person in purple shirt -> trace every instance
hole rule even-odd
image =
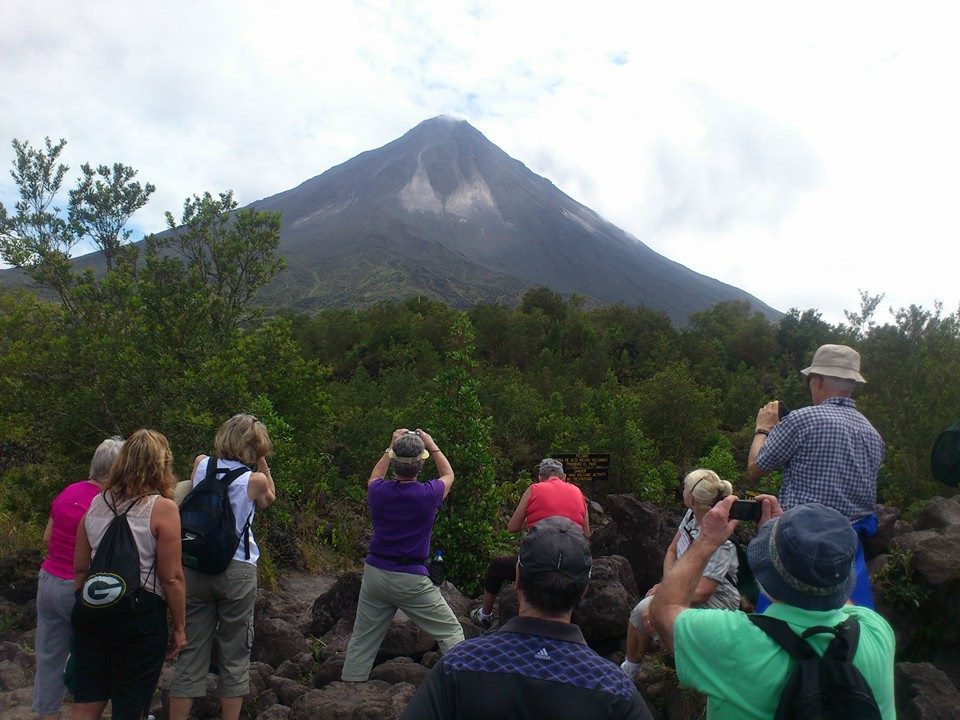
[[[355,622],[341,676],[342,681],[362,682],[367,680],[378,651],[397,609],[401,609],[414,623],[438,642],[441,652],[446,652],[464,639],[462,626],[430,578],[426,564],[429,557],[432,528],[438,510],[454,482],[454,470],[431,436],[426,431],[401,428],[393,432],[390,445],[375,465],[368,481],[368,501],[373,527],[373,537],[365,561]],[[440,476],[427,482],[417,481],[425,460],[432,456]],[[384,479],[389,467],[393,479]]]

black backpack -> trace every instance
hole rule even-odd
[[[239,536],[236,530],[236,518],[228,496],[228,488],[233,481],[251,471],[245,466],[230,471],[225,468],[218,469],[215,457],[209,456],[205,477],[184,499],[180,506],[182,558],[184,566],[205,574],[219,574],[225,571],[237,550],[241,537],[245,539],[246,558],[250,559],[249,530],[252,510]]]
[[[134,614],[141,605],[143,591],[140,574],[140,556],[127,519],[127,514],[142,498],[134,499],[122,513],[118,512],[115,504],[111,504],[104,492],[103,499],[114,514],[101,539],[90,565],[86,579],[77,593],[77,610],[82,617],[93,618],[126,616]],[[154,578],[154,591],[156,588],[155,559],[150,571]]]
[[[852,616],[835,627],[816,626],[806,629],[800,637],[792,631],[786,622],[762,615],[750,614],[750,620],[770,637],[796,661],[781,694],[774,720],[880,720],[881,714],[871,689],[861,673],[852,663],[859,640],[859,622]],[[835,636],[821,658],[806,641],[806,637],[829,632]]]

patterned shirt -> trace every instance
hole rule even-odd
[[[757,456],[756,465],[765,471],[783,469],[783,479],[779,499],[784,510],[803,503],[816,502],[836,509],[853,522],[875,512],[877,476],[884,457],[884,444],[879,434],[862,414],[856,410],[854,401],[847,397],[831,397],[816,405],[794,410],[772,429]]]
[[[579,628],[574,624],[516,616],[494,633],[462,642],[442,657],[409,703],[399,720],[486,720],[504,718],[524,720],[571,720],[585,718],[635,720],[650,720],[651,715],[633,682],[616,665],[602,657],[588,647]]]
[[[740,608],[740,594],[737,586],[739,563],[736,548],[731,541],[727,540],[714,552],[701,575],[719,583],[713,594],[705,601],[695,607],[736,610]],[[700,530],[693,511],[688,510],[679,526],[680,537],[677,546],[677,560],[681,557],[700,534]]]

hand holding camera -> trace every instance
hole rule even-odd
[[[781,421],[779,412],[780,404],[778,400],[773,400],[764,405],[758,412],[755,425],[757,432],[766,434]]]

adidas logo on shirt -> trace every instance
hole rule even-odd
[[[535,655],[535,658],[545,661],[549,661],[551,659],[548,653],[545,648],[541,648]]]

